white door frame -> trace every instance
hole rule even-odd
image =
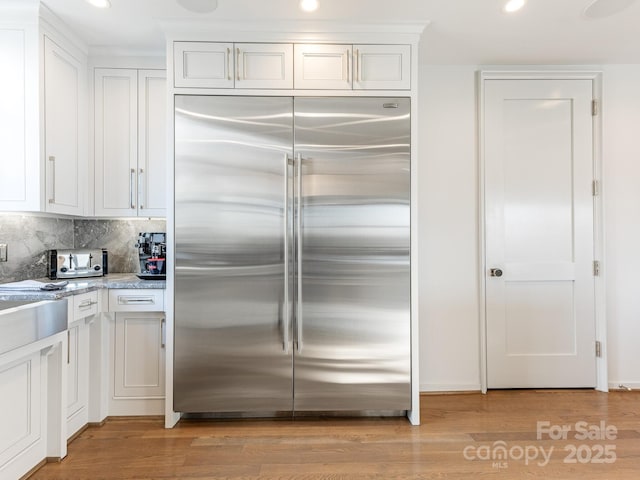
[[[479,203],[478,216],[479,240],[479,280],[480,362],[481,388],[483,393],[487,393],[487,330],[486,307],[486,279],[487,281],[485,214],[485,171],[484,138],[485,131],[484,118],[484,92],[485,80],[537,80],[554,80],[579,79],[592,81],[593,89],[593,98],[597,100],[597,113],[593,118],[593,151],[594,155],[593,178],[599,183],[598,194],[594,198],[594,258],[600,262],[600,273],[595,278],[595,311],[596,339],[601,345],[601,356],[596,358],[596,390],[608,392],[607,353],[607,340],[605,294],[606,264],[604,256],[604,231],[602,143],[602,113],[600,108],[602,101],[602,72],[591,70],[551,70],[542,69],[533,71],[528,69],[514,67],[514,70],[482,70],[477,73],[478,111],[478,157],[479,161],[478,180]]]

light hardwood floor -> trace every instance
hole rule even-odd
[[[637,392],[553,391],[520,391],[516,390],[462,395],[427,395],[422,397],[422,426],[412,427],[405,418],[391,418],[201,421],[181,421],[175,429],[165,430],[159,418],[111,419],[104,426],[89,428],[70,444],[68,457],[60,463],[46,465],[32,476],[31,480],[128,479],[328,480],[461,479],[636,479],[640,478],[640,396]],[[548,429],[538,431],[538,422],[545,422],[555,434],[554,426],[569,425],[565,440],[552,440]],[[484,459],[493,452],[500,453],[499,446],[506,446],[506,459]],[[593,435],[610,438],[582,439],[581,432],[586,429]],[[547,464],[543,458],[551,452]],[[613,439],[613,426],[618,430]]]

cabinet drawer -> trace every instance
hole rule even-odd
[[[98,301],[98,291],[94,291],[73,296],[73,310],[72,317],[73,321],[76,321],[98,313],[99,308]]]
[[[160,312],[164,311],[164,291],[159,289],[114,289],[109,291],[109,312],[140,312],[144,311],[155,312]]]

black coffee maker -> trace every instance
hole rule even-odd
[[[166,233],[162,232],[143,232],[139,234],[137,245],[134,245],[138,248],[140,267],[140,274],[136,274],[139,278],[147,280],[162,280],[166,279]]]

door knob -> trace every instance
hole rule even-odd
[[[493,277],[500,277],[503,275],[503,271],[501,269],[497,268],[491,268],[490,271],[490,276]]]

